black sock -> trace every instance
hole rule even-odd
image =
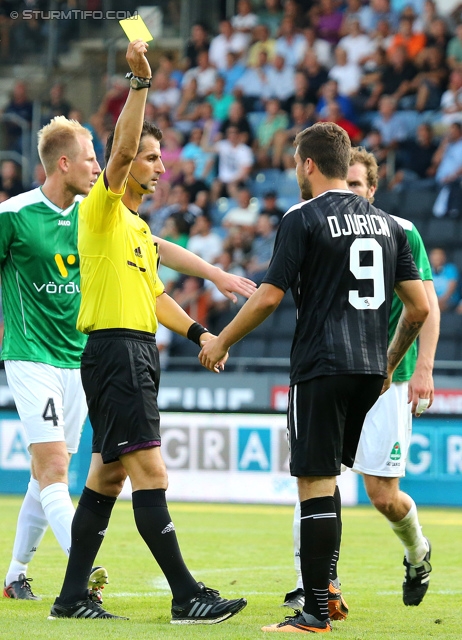
[[[330,568],[337,541],[337,517],[335,509],[335,502],[332,496],[315,498],[301,502],[301,537],[300,552],[301,568],[305,593],[305,602],[304,611],[314,616],[320,621],[329,618],[327,602]]]
[[[332,558],[330,578],[332,580],[336,580],[338,577],[337,571],[337,567],[339,556],[341,543],[342,531],[341,508],[341,497],[338,485],[337,485],[333,496],[335,504],[335,509],[337,516],[337,528],[338,534],[336,548]]]
[[[71,533],[71,548],[65,576],[59,599],[65,603],[72,603],[86,598],[87,594],[89,576],[94,565],[94,561],[101,545],[108,526],[110,517],[116,498],[103,495],[85,487],[83,491],[73,519]]]
[[[172,521],[168,510],[165,493],[164,489],[143,490],[133,491],[132,500],[136,525],[140,534],[146,543],[169,583],[175,601],[182,604],[195,595],[198,590],[198,584],[190,573],[183,560]]]

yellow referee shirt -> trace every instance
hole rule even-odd
[[[158,247],[153,243],[149,226],[137,215],[132,213],[121,201],[123,194],[114,194],[107,186],[103,171],[88,196],[80,203],[79,211],[78,248],[80,256],[81,284],[82,299],[76,327],[84,333],[102,329],[116,328],[138,330],[153,333],[157,331],[156,297],[163,293],[164,287],[157,274],[158,258]]]

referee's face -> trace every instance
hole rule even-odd
[[[348,188],[357,195],[361,196],[369,200],[373,197],[376,189],[375,186],[369,186],[367,179],[367,170],[365,165],[359,162],[349,166],[347,180]]]
[[[132,164],[131,172],[136,182],[136,189],[142,189],[142,193],[152,193],[156,190],[157,183],[161,175],[165,173],[165,169],[161,157],[160,141],[150,135],[147,135],[142,137],[141,147],[137,155]]]

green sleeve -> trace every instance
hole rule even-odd
[[[9,252],[9,249],[14,237],[14,233],[15,231],[13,221],[13,214],[8,211],[2,211],[0,208],[0,265],[4,262]]]
[[[406,234],[410,245],[413,258],[422,280],[433,280],[431,268],[422,238],[419,233],[414,224],[413,223],[411,229],[406,229]]]

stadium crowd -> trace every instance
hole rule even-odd
[[[279,221],[287,209],[300,200],[294,169],[293,141],[297,133],[317,121],[334,121],[345,129],[354,145],[361,145],[374,154],[381,169],[377,205],[415,221],[428,245],[428,239],[421,225],[431,219],[443,227],[447,219],[456,225],[462,210],[462,10],[458,5],[449,16],[440,13],[436,0],[315,0],[237,0],[235,16],[220,20],[217,31],[211,31],[205,23],[196,22],[180,56],[165,51],[158,57],[144,117],[162,130],[162,158],[167,171],[155,194],[144,199],[140,212],[153,232],[185,247],[226,270],[246,275],[259,283],[268,265]],[[96,113],[84,114],[67,98],[65,85],[54,83],[42,104],[42,124],[59,114],[75,119],[91,130],[100,164],[107,135],[112,130],[128,94],[127,80],[115,76]],[[219,331],[222,315],[229,313],[228,302],[213,286],[162,267],[160,274],[168,292],[198,320]],[[431,245],[435,250],[432,265],[437,283],[441,281],[441,310],[462,312],[459,273],[462,264],[457,253],[451,265],[453,245],[446,246],[437,233],[431,233]],[[16,115],[32,124],[32,104],[25,81],[17,81],[3,113]],[[13,161],[4,160],[0,171],[0,201],[22,190],[20,171]],[[421,213],[391,208],[405,194],[417,200],[421,191],[432,198],[426,199],[427,219],[423,222]],[[6,149],[21,151],[21,127],[6,122]],[[32,186],[43,183],[43,171],[37,165]],[[12,53],[4,48],[1,53],[5,57]],[[6,17],[0,15],[0,29]]]

